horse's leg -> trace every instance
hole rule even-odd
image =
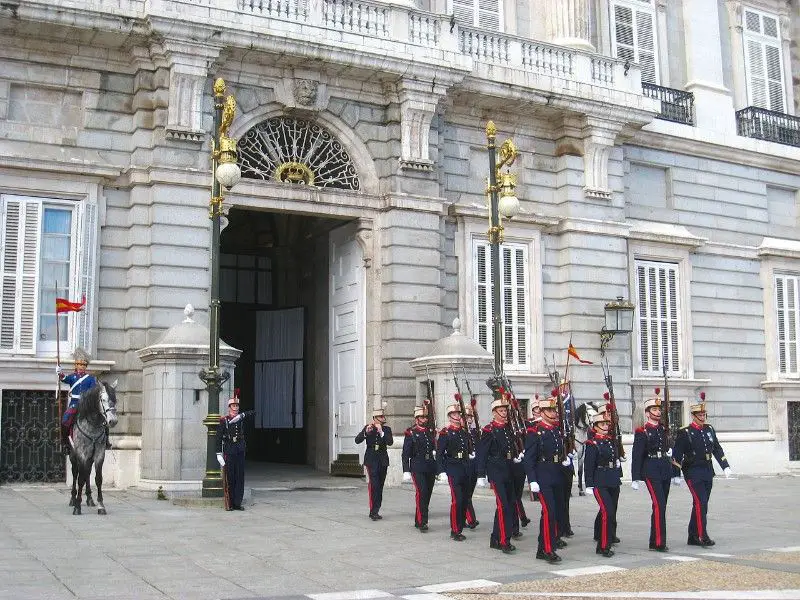
[[[86,503],[87,507],[95,507],[95,502],[92,497],[92,492],[90,484],[91,476],[92,463],[90,462],[88,467],[85,487]]]
[[[82,464],[79,469],[78,483],[77,494],[73,508],[73,515],[80,515],[81,511],[82,495],[84,486],[86,483],[88,476],[87,468]]]
[[[69,506],[74,506],[77,494],[78,468],[77,461],[74,451],[69,454],[71,467],[72,477],[72,484],[71,495],[70,499]]]
[[[107,514],[103,501],[102,488],[102,472],[104,457],[102,457],[94,464],[95,472],[96,492],[97,496],[98,514],[103,515]]]
[[[577,458],[578,471],[577,475],[579,492],[579,496],[585,496],[583,481],[584,461],[585,450],[585,446],[582,446]]]

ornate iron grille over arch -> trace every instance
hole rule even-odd
[[[247,178],[276,181],[327,188],[359,190],[360,186],[358,175],[349,155],[339,141],[325,128],[315,123],[291,117],[283,116],[273,118],[258,124],[245,133],[238,145],[242,176]]]

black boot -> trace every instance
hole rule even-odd
[[[106,443],[106,449],[108,450],[112,449],[112,445],[110,441],[110,436],[108,424],[105,425]]]
[[[605,549],[604,549],[598,545],[596,549],[596,553],[608,558],[612,557],[614,554],[613,550],[609,547]]]
[[[713,546],[715,545],[715,541],[714,541],[707,536],[704,536],[701,541],[706,545],[704,546]]]

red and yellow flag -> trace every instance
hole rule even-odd
[[[569,355],[583,364],[593,364],[593,362],[591,361],[581,359],[572,343],[570,343],[568,349],[568,353]]]
[[[61,298],[56,298],[56,314],[68,312],[78,312],[82,310],[86,303],[86,299],[84,295],[81,302],[73,302],[67,299]]]

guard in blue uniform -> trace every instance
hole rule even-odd
[[[571,527],[570,514],[570,503],[575,473],[574,461],[575,455],[574,451],[566,454],[562,464],[563,470],[561,497],[561,506],[559,512],[559,539],[562,535],[568,538],[572,537],[574,533]],[[571,388],[566,380],[562,380],[561,387],[561,396],[563,403],[564,426],[564,431],[568,436],[571,432],[572,424],[571,412],[572,408],[571,393]]]
[[[479,525],[472,500],[477,482],[476,457],[476,452],[480,438],[480,432],[476,425],[473,408],[468,404],[465,408],[467,419],[467,430],[471,438],[472,442],[473,453],[469,455],[467,470],[468,478],[467,493],[464,504],[465,514],[465,526],[470,529],[474,529]]]
[[[245,453],[246,447],[245,440],[244,421],[254,415],[255,411],[240,412],[239,391],[237,387],[233,398],[228,399],[228,414],[220,418],[217,433],[217,459],[224,472],[227,482],[230,499],[230,505],[226,510],[244,510],[242,503],[244,491],[244,478]]]
[[[512,538],[518,539],[524,535],[520,532],[520,527],[526,527],[531,522],[526,513],[522,498],[526,490],[526,475],[524,466],[521,461],[517,462],[512,461],[511,468],[512,481],[514,496],[514,509],[512,523]],[[515,443],[519,446],[524,448],[524,434],[519,434],[521,440]]]
[[[611,422],[610,411],[592,415],[595,434],[585,442],[585,463],[584,470],[586,481],[586,492],[594,496],[599,506],[599,510],[594,523],[594,538],[597,542],[596,553],[608,557],[614,556],[611,545],[620,541],[616,536],[618,503],[622,474],[620,461],[613,437],[609,433]]]
[[[429,505],[437,472],[435,444],[435,433],[427,427],[427,414],[424,407],[417,407],[414,411],[415,425],[406,430],[402,454],[403,472],[403,483],[413,482],[415,489],[415,526],[422,532],[428,531],[428,523]]]
[[[375,409],[372,414],[373,420],[363,428],[355,438],[356,445],[366,441],[366,448],[364,456],[364,466],[367,470],[368,484],[369,518],[375,521],[383,519],[379,513],[382,505],[383,490],[389,464],[387,447],[392,445],[393,439],[391,428],[386,425],[386,417],[383,409]]]
[[[531,418],[525,422],[526,428],[526,438],[531,429],[538,429],[541,419],[541,410],[539,407],[540,396],[537,392],[532,403]],[[539,502],[538,493],[531,492],[531,499],[535,502]]]
[[[494,525],[490,538],[490,548],[499,549],[506,553],[512,553],[516,548],[510,541],[513,524],[514,496],[513,483],[511,477],[511,464],[522,461],[521,454],[517,452],[508,420],[508,404],[504,389],[500,386],[495,393],[496,397],[491,406],[493,421],[483,428],[476,458],[476,467],[478,478],[477,487],[486,487],[487,480],[495,494],[496,506]]]
[[[660,388],[655,388],[655,396],[646,401],[644,410],[646,419],[645,425],[636,429],[632,451],[631,473],[632,477],[632,488],[638,490],[643,481],[646,485],[652,501],[652,510],[649,549],[667,553],[666,536],[666,506],[669,495],[671,478],[673,469],[670,459],[672,451],[667,445],[665,427],[660,423],[662,412],[662,401],[660,397]]]
[[[465,505],[469,483],[469,461],[472,453],[470,434],[462,424],[459,404],[451,404],[446,410],[449,421],[448,426],[442,429],[439,433],[437,445],[437,466],[440,480],[448,482],[451,494],[450,521],[451,530],[450,537],[456,541],[462,541],[466,539],[462,532],[465,525],[466,512]]]
[[[72,445],[71,434],[76,416],[81,394],[97,385],[97,379],[86,370],[91,359],[90,355],[83,348],[79,347],[73,352],[74,372],[66,375],[59,364],[57,368],[57,373],[60,380],[70,386],[68,403],[62,418],[61,428],[62,436],[62,451],[68,455]],[[107,448],[111,447],[108,433],[108,428],[106,424],[106,440]]]
[[[557,548],[566,547],[566,542],[558,540],[558,513],[562,504],[561,494],[563,489],[563,463],[565,459],[564,441],[559,428],[557,390],[553,390],[552,396],[539,402],[542,419],[537,428],[529,428],[527,432],[524,456],[524,462],[531,492],[538,494],[542,509],[537,553],[536,558],[552,563],[560,562],[561,558],[556,552]]]
[[[704,391],[700,396],[700,402],[690,406],[693,421],[690,425],[681,429],[676,437],[673,453],[674,464],[681,466],[685,480],[692,496],[693,504],[688,527],[688,545],[708,547],[716,544],[709,536],[707,530],[707,512],[714,476],[712,456],[716,459],[726,477],[732,477],[732,471],[717,438],[714,428],[706,423],[707,416]],[[679,472],[676,465],[674,483],[680,484]]]

